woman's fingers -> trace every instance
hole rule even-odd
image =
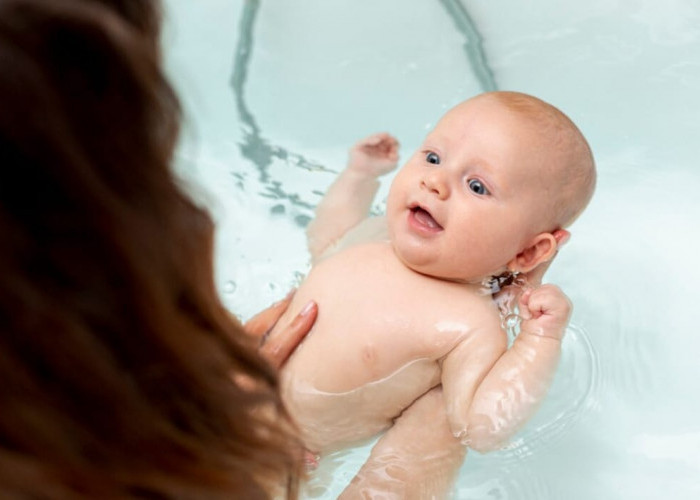
[[[291,354],[311,329],[316,319],[318,312],[318,307],[316,303],[312,301],[306,304],[306,305],[287,327],[275,333],[273,337],[264,338],[261,346],[259,352],[272,366],[278,369],[285,363]]]
[[[278,369],[283,365],[312,327],[316,319],[318,312],[317,304],[312,301],[306,304],[295,318],[284,328],[276,332],[274,337],[268,337],[269,333],[277,323],[289,306],[296,290],[292,290],[285,298],[257,314],[244,324],[244,330],[253,337],[260,339],[260,347],[258,353],[263,357],[274,367]]]
[[[243,326],[245,331],[251,336],[261,338],[267,332],[272,329],[281,316],[287,309],[294,295],[293,289],[285,298],[274,304],[257,314],[246,322]]]

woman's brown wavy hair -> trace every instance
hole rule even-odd
[[[154,27],[129,24],[104,3],[69,0],[1,0],[0,5],[0,497],[73,498],[267,498],[276,484],[295,497],[300,447],[278,396],[275,376],[221,304],[214,287],[212,257],[213,224],[209,216],[184,194],[170,168],[180,122],[179,103],[161,70],[156,46],[146,32]]]

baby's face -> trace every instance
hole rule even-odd
[[[473,281],[504,271],[508,263],[522,250],[537,232],[546,211],[544,200],[553,187],[546,174],[546,165],[552,164],[543,141],[533,129],[533,123],[491,98],[478,97],[461,104],[447,113],[427,137],[422,145],[397,174],[392,184],[387,203],[387,216],[392,243],[399,258],[409,267],[421,273],[446,279]]]

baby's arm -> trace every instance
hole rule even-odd
[[[330,246],[337,241],[350,229],[367,217],[374,197],[379,187],[378,177],[389,172],[395,168],[398,160],[398,141],[387,133],[380,133],[368,137],[360,141],[351,148],[347,167],[332,184],[316,209],[315,217],[308,226],[307,231],[308,244],[313,263]]]
[[[395,423],[379,440],[372,450],[370,457],[339,498],[340,500],[363,498],[408,499],[415,500],[442,498],[446,499],[465,456],[466,449],[452,434],[446,417],[441,387],[437,387],[420,397],[396,419]]]
[[[479,384],[468,407],[457,405],[460,411],[454,412],[450,417],[452,432],[461,436],[466,445],[478,451],[489,451],[503,446],[535,412],[551,384],[561,354],[561,341],[570,315],[571,305],[567,297],[554,285],[544,285],[537,288],[526,291],[520,299],[519,306],[523,319],[520,332],[511,347],[501,355]],[[444,373],[449,361],[448,357],[443,366],[443,382],[447,398],[460,398],[459,375],[455,371],[459,367],[451,366],[452,373]]]

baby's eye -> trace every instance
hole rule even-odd
[[[490,194],[488,190],[482,182],[477,179],[469,179],[468,184],[469,188],[475,193],[479,195],[486,195]]]
[[[439,163],[440,165],[440,158],[436,153],[432,152],[428,152],[425,157],[426,161],[429,163],[438,165]]]

